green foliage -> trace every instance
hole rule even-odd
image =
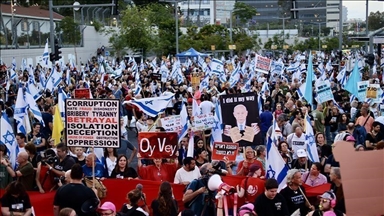
[[[111,44],[111,48],[114,50],[113,55],[120,58],[124,56],[126,54],[124,50],[125,50],[126,46],[125,39],[124,37],[121,37],[121,35],[117,33],[114,33],[109,39],[109,43]]]
[[[283,35],[282,31],[280,34],[276,34],[271,38],[273,39],[269,38],[268,40],[264,45],[264,49],[271,49],[272,45],[276,45],[277,46],[277,50],[282,50],[285,44],[286,45],[288,44],[284,40],[289,38],[289,34]]]
[[[236,46],[236,52],[240,54],[242,52],[247,50],[248,49],[252,49],[256,50],[260,49],[260,45],[258,41],[258,35],[249,36],[244,29],[240,28],[236,28],[233,32],[233,39],[234,43]]]
[[[158,0],[133,0],[134,4],[137,6],[145,6],[150,4],[157,3],[160,1]]]
[[[60,23],[56,31],[62,33],[62,43],[75,45],[80,43],[81,39],[81,34],[79,25],[75,22],[74,21],[72,17],[65,17]]]
[[[97,33],[98,32],[101,30],[102,30],[102,24],[99,22],[95,20],[96,21],[93,21],[92,25]]]
[[[253,7],[248,4],[241,2],[236,2],[234,5],[233,16],[235,16],[239,18],[241,24],[243,25],[253,18],[253,16],[256,16],[257,12],[256,8]]]
[[[384,12],[376,11],[378,12],[371,12],[368,18],[368,26],[369,30],[373,31],[378,29],[384,27]]]

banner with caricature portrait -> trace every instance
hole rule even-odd
[[[263,145],[262,138],[259,125],[260,123],[258,107],[258,99],[257,94],[253,93],[242,93],[244,94],[239,94],[223,95],[220,97],[222,120],[224,128],[223,129],[222,139],[224,143],[225,142],[239,143],[240,146],[250,146]]]

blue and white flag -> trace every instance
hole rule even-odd
[[[309,116],[307,112],[306,114],[305,119],[305,136],[307,148],[308,158],[313,162],[320,162],[319,159],[317,148],[315,140],[314,133],[313,129],[311,125],[311,121]]]
[[[174,95],[173,93],[165,96],[163,96],[151,98],[135,99],[135,98],[128,102],[138,107],[142,111],[146,114],[152,117],[155,117],[160,113],[164,112],[169,102],[173,99]]]
[[[48,38],[47,38],[44,50],[42,57],[42,66],[44,67],[48,67],[49,56],[48,43]]]
[[[34,98],[29,91],[27,87],[27,91],[25,93],[25,100],[28,105],[29,109],[33,114],[34,118],[36,118],[40,123],[43,127],[45,127],[44,120],[43,122],[42,114]]]
[[[285,188],[287,184],[286,181],[286,176],[289,169],[289,168],[280,154],[276,146],[278,142],[279,138],[276,132],[281,130],[278,128],[276,120],[274,118],[272,129],[272,133],[270,137],[268,137],[267,148],[266,172],[266,178],[269,179],[271,178],[276,179],[279,185],[278,190],[278,192]]]
[[[17,65],[16,60],[13,56],[12,63],[12,69],[13,71],[17,71]],[[13,78],[12,77],[12,79],[13,79]]]
[[[360,80],[361,82],[360,76],[360,72],[358,68],[358,64],[356,61],[353,70],[351,74],[346,82],[344,89],[351,93],[352,95],[357,96],[359,95],[358,92],[357,84]]]
[[[67,95],[62,88],[59,87],[58,92],[58,103],[60,115],[62,119],[62,120],[65,124],[65,102],[68,97]]]
[[[7,149],[7,155],[8,155],[13,168],[17,167],[16,166],[16,159],[18,152],[18,146],[16,141],[14,132],[8,117],[6,113],[2,111],[1,125],[1,129],[0,144],[6,145]]]
[[[214,122],[214,126],[212,129],[212,134],[210,142],[211,148],[213,148],[213,143],[216,142],[222,142],[222,135],[223,131],[221,111],[221,106],[219,100],[217,100],[215,104]]]
[[[182,108],[180,113],[181,123],[182,128],[179,135],[178,139],[178,143],[188,134],[189,124],[189,120],[187,111],[187,107],[185,103],[182,103]]]
[[[29,121],[29,119],[26,119],[28,115],[27,114],[27,104],[25,101],[24,97],[24,93],[22,85],[19,85],[19,87],[16,101],[14,114],[14,118],[16,122],[17,126],[17,133],[22,133],[26,135],[27,134],[27,130],[26,121]]]
[[[261,94],[259,94],[258,99],[258,107],[259,117],[263,111],[262,102],[263,99]]]
[[[135,74],[135,91],[133,92],[135,97],[137,95],[142,91],[141,81],[140,78],[140,74],[141,73],[137,72]]]
[[[202,114],[202,111],[200,107],[195,99],[193,99],[192,106],[192,116],[197,116]]]
[[[231,75],[229,81],[231,89],[232,88],[237,84],[240,78],[240,73],[236,72],[235,74],[234,71]]]
[[[61,72],[57,72],[53,67],[52,71],[49,77],[46,82],[45,89],[45,90],[48,89],[52,92],[57,88],[62,80],[62,74]]]
[[[199,86],[199,90],[202,91],[205,89],[207,89],[208,91],[209,85],[209,75],[207,74],[204,78],[202,82],[201,82]]]
[[[42,95],[38,89],[34,84],[27,83],[27,84],[26,88],[29,93],[33,98],[35,101],[39,99]]]
[[[21,68],[23,71],[27,69],[27,64],[28,66],[27,62],[27,59],[23,58],[22,57],[22,61]]]
[[[307,74],[306,79],[306,85],[304,95],[304,97],[309,104],[312,104],[313,104],[313,96],[313,92],[312,83],[315,79],[313,68],[313,63],[312,59],[313,59],[312,55],[310,54],[308,62]],[[313,107],[313,105],[312,105],[312,109]]]
[[[212,73],[219,75],[222,73],[224,73],[224,67],[223,62],[217,59],[212,59],[211,62],[211,69]]]

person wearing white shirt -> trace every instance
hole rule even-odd
[[[195,161],[192,157],[185,157],[183,161],[183,167],[182,167],[179,169],[177,171],[175,175],[174,182],[176,184],[180,184],[187,185],[194,180],[200,178],[201,176],[200,172],[198,168],[196,168]]]
[[[202,101],[200,104],[201,113],[204,114],[211,114],[215,107],[215,105],[209,100],[208,99],[206,95],[202,95],[201,97],[201,101]]]
[[[307,148],[305,142],[306,142],[305,133],[304,135],[303,130],[299,125],[297,128],[296,126],[294,133],[290,134],[287,138],[287,142],[289,145],[289,146],[293,151],[293,159],[298,159],[297,152],[299,149],[304,149],[306,152]]]

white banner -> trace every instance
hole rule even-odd
[[[119,148],[121,135],[119,114],[120,112],[120,104],[119,100],[76,99],[71,99],[67,98],[65,102],[65,109],[66,119],[65,123],[66,127],[66,139],[68,147],[78,147]]]
[[[162,127],[168,132],[178,132],[180,131],[182,127],[181,123],[181,119],[180,115],[175,115],[166,117],[160,119]]]
[[[269,73],[271,67],[272,61],[272,60],[266,57],[261,56],[256,54],[255,59],[255,70],[262,73],[267,74]]]
[[[323,81],[317,82],[316,89],[317,95],[317,99],[318,103],[321,103],[326,102],[332,100],[333,100],[334,97],[331,89],[331,85],[329,81],[330,80],[327,80]]]
[[[369,81],[361,81],[357,83],[358,93],[357,97],[360,102],[361,102],[365,101],[366,97],[367,89],[369,85]]]
[[[193,125],[192,129],[193,131],[197,131],[206,130],[211,128],[214,127],[215,123],[213,114],[201,114],[203,115],[194,116],[193,121]]]

